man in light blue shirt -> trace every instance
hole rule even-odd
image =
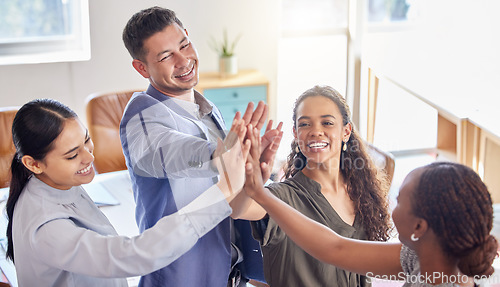
[[[120,127],[120,136],[128,168],[132,179],[136,205],[136,219],[141,232],[151,227],[162,217],[175,212],[190,202],[218,180],[217,170],[209,163],[215,150],[217,138],[225,138],[225,124],[219,110],[194,89],[198,81],[198,59],[197,52],[182,24],[173,11],[158,7],[154,7],[137,12],[128,22],[123,32],[123,40],[133,59],[132,66],[151,83],[146,91],[134,94],[126,107]],[[227,218],[202,237],[193,248],[167,267],[141,278],[140,286],[179,286],[188,287],[208,286],[213,287],[244,286],[247,278],[241,278],[240,270],[231,267],[242,260],[241,253],[231,241],[232,223],[231,218]],[[264,123],[267,107],[261,102],[254,112],[251,104],[243,117],[248,122],[260,129]],[[248,252],[244,262],[254,262],[261,265],[259,274],[243,274],[263,281],[261,252],[259,245],[255,240],[255,244],[249,247],[260,252]],[[270,162],[274,159],[275,149],[263,152],[263,161]],[[265,138],[271,138],[280,134],[279,128],[267,132]]]

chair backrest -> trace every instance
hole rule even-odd
[[[88,96],[86,102],[86,111],[89,133],[94,143],[94,154],[95,158],[94,165],[95,170],[99,173],[103,173],[127,169],[120,140],[119,129],[120,122],[125,108],[133,93],[140,90],[130,90],[128,91],[109,93],[95,93]]]
[[[372,144],[371,143],[365,142],[366,146],[367,146],[368,152],[372,158],[372,159],[377,166],[386,172],[387,179],[389,184],[391,185],[394,174],[395,166],[395,161],[394,156],[390,153],[382,150],[378,148]]]
[[[15,149],[12,138],[12,126],[13,120],[19,108],[20,107],[5,107],[0,109],[0,172],[0,188],[8,187],[10,184],[11,174],[10,169],[13,157],[15,153]]]

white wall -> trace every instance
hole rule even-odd
[[[243,34],[236,48],[240,69],[259,69],[270,79],[270,98],[276,98],[276,85],[278,26],[279,1],[254,0],[250,1],[240,0],[182,0],[147,1],[89,0],[92,57],[90,61],[66,63],[15,65],[0,66],[0,106],[19,106],[32,99],[45,97],[57,99],[71,107],[85,120],[85,97],[94,92],[146,88],[148,83],[132,67],[130,57],[122,42],[121,33],[128,19],[137,11],[156,5],[174,10],[188,30],[190,38],[198,49],[200,61],[200,71],[215,71],[218,65],[216,53],[211,50],[207,43],[211,36],[221,39],[223,30],[226,26],[229,36],[235,36],[239,33]]]
[[[420,81],[419,90],[442,92],[441,98],[451,97],[452,98],[443,108],[453,107],[456,102],[465,102],[469,105],[474,105],[485,107],[499,107],[500,101],[498,89],[490,88],[485,92],[483,86],[491,87],[490,83],[498,83],[500,79],[500,36],[500,19],[497,14],[500,8],[500,0],[479,0],[475,1],[459,0],[419,0],[414,3],[422,6],[418,20],[406,29],[402,29],[397,32],[388,32],[366,33],[363,44],[365,65],[383,70],[395,70],[413,75],[420,73],[427,81]],[[400,90],[392,95],[400,98],[382,98],[388,96],[379,90],[379,104],[377,108],[377,115],[375,135],[375,145],[390,150],[400,150],[435,147],[437,134],[435,126],[437,119],[434,109],[410,96]],[[441,76],[429,81],[425,76],[430,71],[439,71]],[[471,89],[472,93],[467,93],[470,81],[478,84]],[[404,96],[408,99],[405,104],[400,104]],[[362,94],[364,100],[362,104],[366,103],[366,94]],[[451,82],[449,75],[453,75],[455,80]],[[367,83],[367,75],[362,79]],[[417,71],[416,67],[424,67]]]

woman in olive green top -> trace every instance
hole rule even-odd
[[[383,241],[388,238],[389,220],[386,197],[388,189],[384,174],[376,169],[366,152],[362,141],[355,131],[351,122],[349,109],[343,97],[333,88],[326,86],[315,86],[302,94],[296,101],[293,113],[294,126],[293,131],[295,139],[291,146],[292,150],[285,168],[285,181],[271,184],[267,188],[275,195],[308,217],[327,226],[345,237]],[[316,286],[366,286],[367,282],[364,277],[324,263],[312,257],[292,242],[271,217],[267,219],[266,211],[259,205],[241,192],[233,204],[247,205],[245,212],[232,216],[252,220],[260,220],[253,224],[254,237],[259,240],[262,246],[265,278],[271,287]]]

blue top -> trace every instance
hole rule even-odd
[[[153,226],[161,217],[174,213],[192,201],[204,191],[218,181],[218,173],[211,163],[211,156],[217,144],[208,140],[209,130],[202,120],[213,119],[223,138],[225,134],[225,125],[218,109],[195,90],[195,101],[200,107],[200,118],[193,116],[169,97],[150,86],[147,91],[134,94],[125,109],[120,126],[120,137],[132,183],[136,204],[136,220],[141,232]],[[212,286],[226,286],[230,270],[231,259],[230,238],[230,219],[226,218],[197,242],[193,248],[167,267],[141,278],[139,286],[181,286],[185,287]],[[253,252],[259,256],[257,262],[261,264],[260,252]]]

